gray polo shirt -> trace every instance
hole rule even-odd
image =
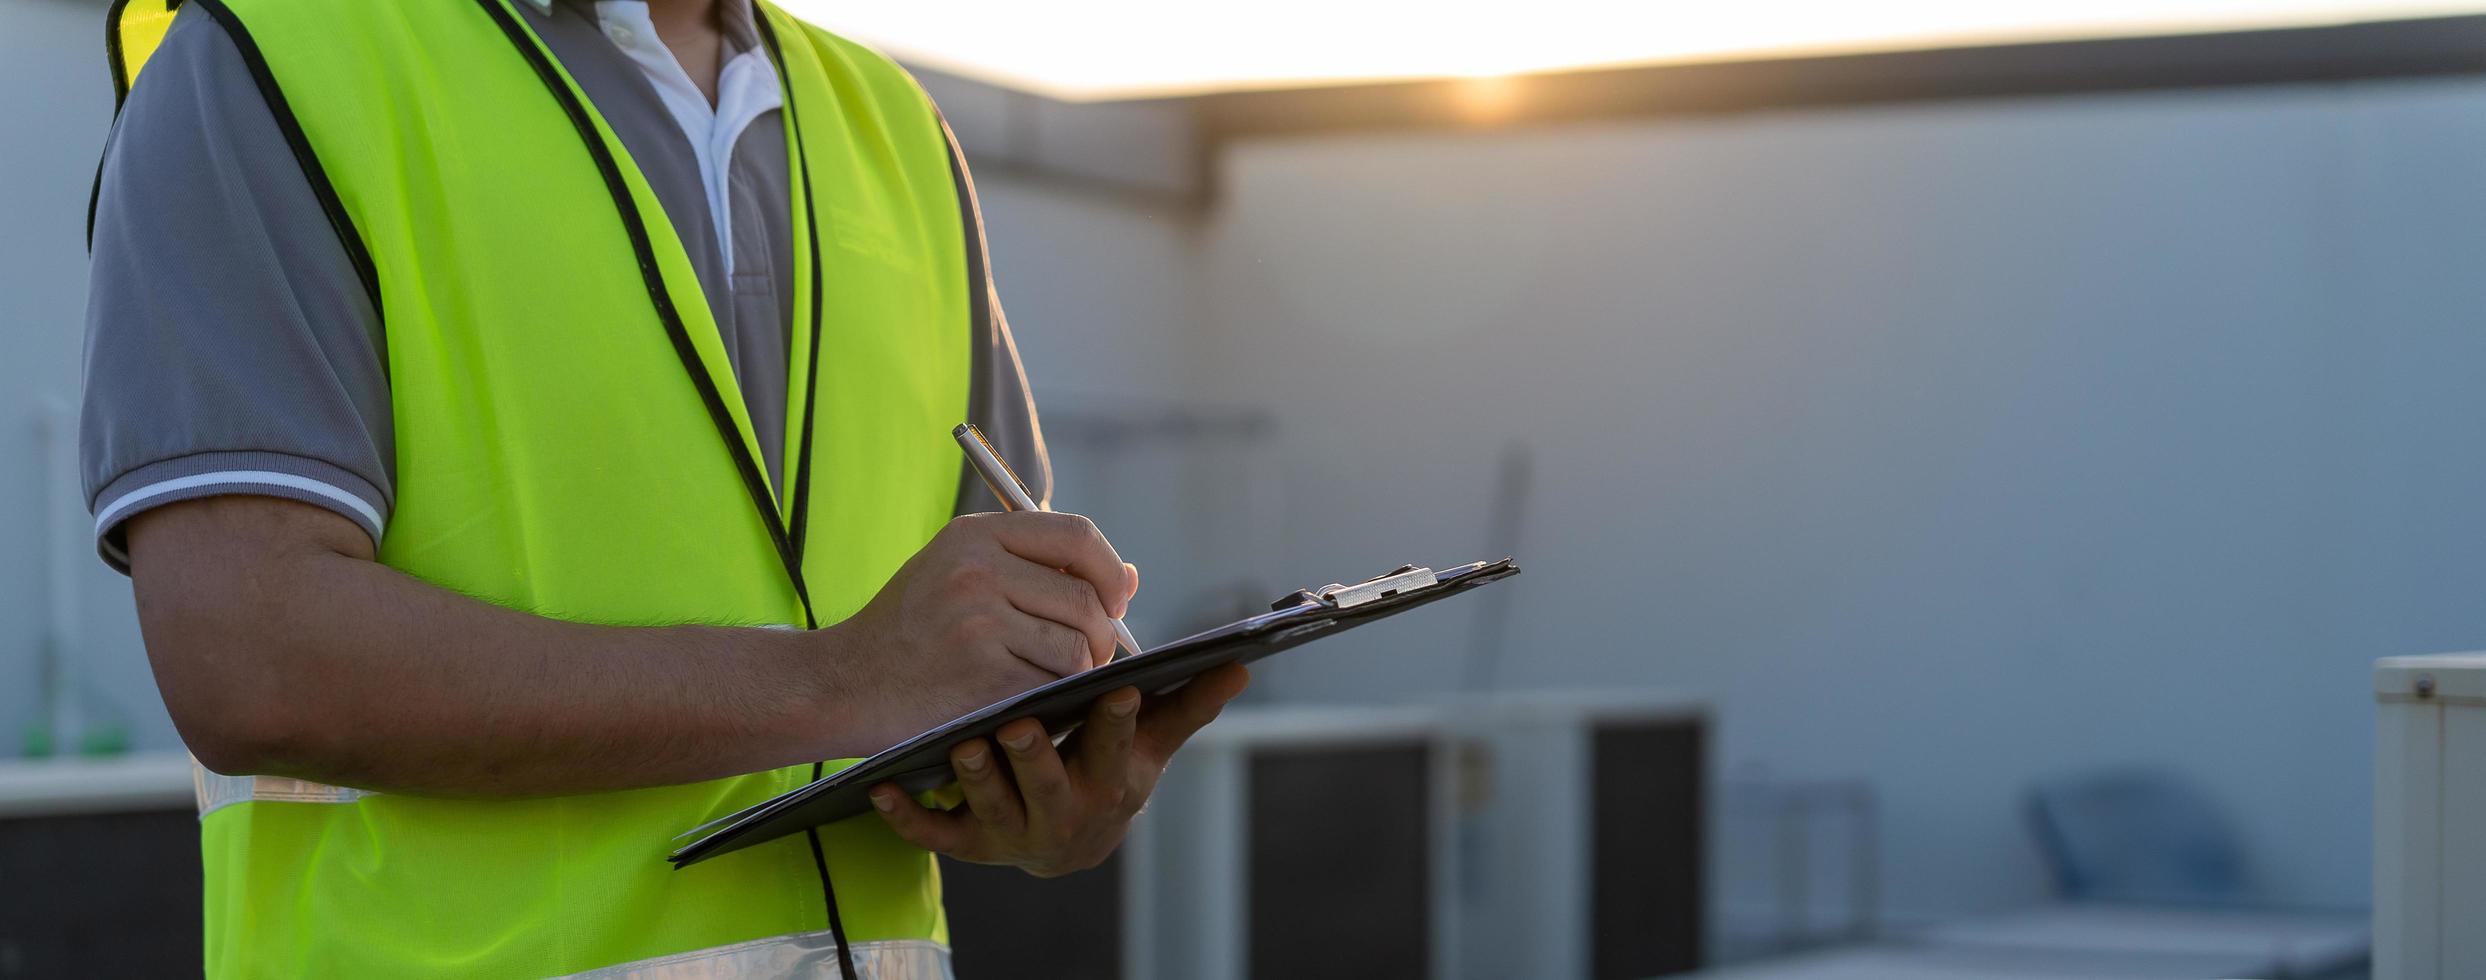
[[[383,324],[230,36],[208,16],[181,16],[149,61],[116,120],[98,180],[85,358],[81,466],[100,551],[108,564],[128,570],[122,526],[132,515],[173,502],[218,494],[263,494],[322,506],[358,523],[378,543],[387,531],[396,461]],[[752,119],[721,162],[726,219],[718,222],[691,139],[641,67],[616,45],[592,0],[554,0],[517,6],[610,125],[648,180],[687,252],[715,318],[772,478],[781,472],[794,257],[786,148],[778,109]],[[1049,491],[1049,471],[1023,372],[997,301],[986,322],[959,325],[974,334],[969,415],[1019,467],[1040,499]],[[748,0],[724,0],[728,56],[759,47]],[[952,148],[973,276],[984,269],[981,232],[963,164]],[[959,511],[1000,509],[970,473],[961,478]],[[730,228],[731,267],[718,228]]]

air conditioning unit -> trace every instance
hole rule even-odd
[[[2486,976],[2486,892],[2486,652],[2450,655],[2382,658],[2373,673],[2378,710],[2372,975],[2378,980],[2430,980]]]
[[[1671,691],[1619,691],[1512,693],[1447,707],[1465,772],[1458,866],[1464,876],[1458,920],[1468,924],[1459,957],[1461,978],[1639,978],[1697,969],[1703,960],[1708,764],[1707,708],[1703,703]]]
[[[1454,757],[1446,750],[1440,711],[1423,707],[1279,706],[1232,710],[1188,744],[1126,848],[1126,976],[1231,980],[1243,978],[1453,977],[1457,950]]]
[[[1457,943],[1450,887],[1453,758],[1447,753],[1438,709],[1404,707],[1234,707],[1192,739],[1166,775],[1117,856],[1097,869],[1045,881],[1012,870],[944,863],[945,895],[959,974],[1085,978],[1449,977]]]
[[[1116,859],[1088,872],[1040,882],[1010,869],[945,865],[945,886],[959,974],[1193,980],[1360,978],[1645,977],[1697,967],[1702,954],[1707,714],[1701,703],[1661,691],[1514,695],[1427,706],[1237,706],[1196,736],[1171,768]]]

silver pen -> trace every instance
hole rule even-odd
[[[962,424],[953,429],[953,435],[980,476],[1009,511],[1043,511],[1014,470],[1002,459],[979,429],[974,424]],[[1110,621],[1121,646],[1134,657],[1144,651],[1121,619],[1115,618]]]

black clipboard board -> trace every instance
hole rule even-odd
[[[1037,717],[1057,739],[1084,720],[1095,698],[1129,685],[1151,696],[1174,690],[1198,674],[1227,663],[1249,663],[1304,643],[1477,588],[1520,572],[1510,558],[1442,570],[1408,566],[1364,582],[1299,591],[1275,602],[1272,610],[1038,687],[985,707],[909,739],[855,765],[767,801],[685,832],[669,859],[677,869],[767,841],[869,812],[868,789],[892,781],[911,794],[937,789],[954,781],[948,763],[948,750],[967,739],[991,736],[1003,723],[1023,717]]]

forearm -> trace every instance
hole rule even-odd
[[[349,538],[251,548],[216,563],[224,574],[181,574],[206,566],[185,551],[247,539],[195,528],[138,529],[136,584],[152,659],[176,720],[202,761],[219,770],[274,774],[385,791],[473,797],[536,796],[680,783],[877,750],[887,735],[861,713],[871,705],[863,677],[844,677],[834,637],[769,630],[692,626],[629,628],[568,623],[509,610],[424,583],[354,553]]]

